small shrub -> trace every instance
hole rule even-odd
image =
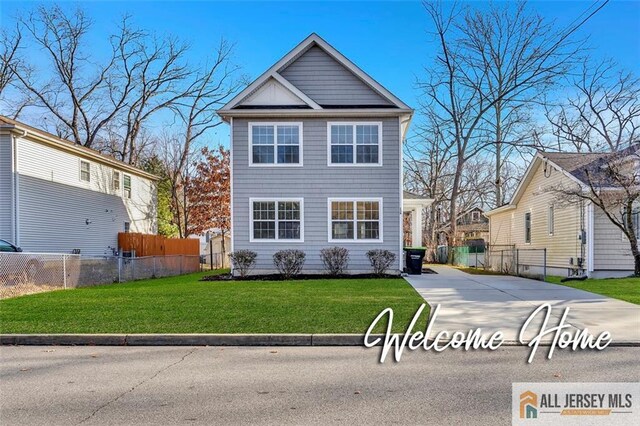
[[[392,252],[388,250],[383,250],[377,249],[375,250],[371,250],[367,252],[367,257],[368,257],[375,274],[380,276],[384,274],[388,268],[392,265],[396,258],[396,255]]]
[[[277,252],[273,256],[273,261],[275,266],[279,272],[286,280],[299,274],[305,262],[305,258],[306,256],[304,252],[300,250],[282,250]]]
[[[249,271],[253,268],[258,254],[250,250],[238,250],[229,254],[229,257],[232,263],[234,270],[237,270],[241,277],[245,277]]]
[[[325,268],[330,275],[338,275],[343,273],[348,268],[349,252],[346,248],[338,247],[333,247],[329,248],[325,248],[321,250],[320,255]]]

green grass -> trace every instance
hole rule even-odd
[[[383,308],[390,307],[394,309],[394,332],[403,331],[423,300],[407,282],[401,278],[379,279],[338,279],[275,281],[198,281],[201,277],[213,272],[203,272],[189,275],[36,294],[0,301],[0,333],[364,333],[371,322]],[[419,324],[424,327],[428,313],[426,308]],[[384,333],[387,321],[375,331]]]
[[[559,282],[563,277],[553,276],[549,276],[546,281],[549,282],[583,290],[630,302],[636,304],[640,304],[640,278],[622,278],[600,279],[589,279],[582,281],[575,281]]]

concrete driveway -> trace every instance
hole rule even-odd
[[[517,341],[521,327],[533,310],[545,302],[552,306],[552,318],[548,327],[556,326],[566,307],[570,307],[567,323],[579,329],[588,328],[591,333],[596,335],[605,330],[610,332],[614,343],[640,343],[640,306],[604,296],[572,288],[519,277],[503,276],[471,275],[447,266],[435,266],[431,268],[438,274],[425,274],[418,276],[407,276],[406,279],[433,308],[439,303],[441,307],[431,337],[441,330],[454,331],[466,331],[472,328],[482,328],[485,335],[502,330],[506,341]],[[536,335],[542,322],[542,314],[538,320],[533,322],[529,328],[533,332],[525,334],[527,339]]]

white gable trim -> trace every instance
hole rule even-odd
[[[313,109],[322,109],[319,105],[305,94],[283,77],[277,72],[274,72],[272,75],[273,78],[298,97],[302,100]]]
[[[281,106],[285,105],[290,106],[306,106],[307,103],[278,81],[272,78],[266,81],[264,84],[242,100],[243,105],[251,106],[252,105],[258,105],[263,106],[267,105],[272,106]]]
[[[396,107],[407,110],[412,110],[407,105],[377,82],[320,37],[317,34],[313,33],[294,48],[248,86],[234,97],[218,111],[220,113],[227,112],[237,105],[246,97],[259,87],[268,79],[272,77],[277,79],[276,74],[283,80],[286,81],[283,77],[278,74],[278,71],[292,60],[307,50],[313,45],[317,45],[333,58],[372,88],[393,103]],[[313,108],[313,104],[308,104]],[[287,82],[292,87],[291,83]]]

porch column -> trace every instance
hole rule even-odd
[[[411,211],[412,238],[412,247],[422,247],[422,207],[418,207]]]

